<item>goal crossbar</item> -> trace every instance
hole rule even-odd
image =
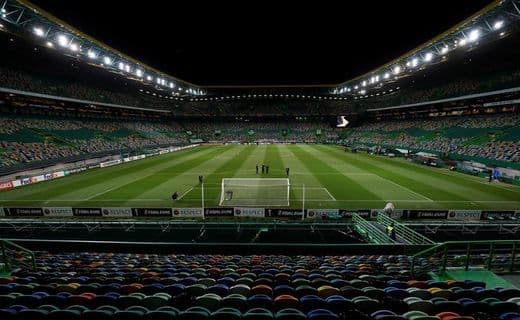
[[[220,206],[226,205],[233,206],[288,206],[289,202],[290,182],[288,178],[223,178],[221,183]]]

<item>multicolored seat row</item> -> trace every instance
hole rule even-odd
[[[40,251],[37,255],[38,267],[33,271],[19,271],[6,278],[0,279],[0,319],[185,319],[311,319],[318,320],[339,319],[410,320],[501,319],[505,320],[520,319],[520,289],[485,288],[485,283],[474,281],[436,281],[425,279],[412,279],[409,256],[291,256],[275,255],[257,256],[124,254],[83,252],[55,254]]]

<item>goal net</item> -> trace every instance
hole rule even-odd
[[[285,178],[222,178],[221,189],[220,206],[259,206],[263,207],[274,206],[289,206],[289,198],[290,186],[289,179]]]

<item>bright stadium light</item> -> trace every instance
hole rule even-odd
[[[109,57],[105,56],[103,60],[105,64],[110,65],[112,64],[112,61]]]
[[[136,69],[136,74],[138,77],[142,77],[143,75],[143,71],[139,69]]]
[[[424,57],[424,61],[427,62],[431,61],[433,58],[433,54],[431,52],[427,52],[429,53],[426,53]]]
[[[365,87],[367,83],[367,82],[365,79],[362,83],[362,86]]]
[[[53,43],[49,41],[46,42],[47,47],[51,47],[50,48],[54,47]]]
[[[363,95],[366,93],[366,90],[362,89],[364,90],[360,90],[359,93]]]
[[[153,80],[152,76],[148,75],[146,78],[148,81],[152,81]]]
[[[357,85],[353,87],[355,88],[354,89],[356,90],[360,87]]]
[[[93,59],[97,59],[97,55],[96,52],[95,52],[91,50],[89,50],[87,54],[89,58]]]
[[[40,37],[43,37],[45,33],[44,33],[43,29],[39,28],[40,27],[35,27],[33,30],[36,35]]]
[[[383,79],[388,79],[390,77],[390,73],[388,72],[386,72],[383,77],[385,78]]]
[[[63,35],[59,35],[57,39],[60,46],[65,47],[67,46],[69,41],[67,37]]]
[[[448,52],[449,48],[446,46],[442,48],[441,51],[442,54],[446,54]]]
[[[123,62],[119,62],[118,64],[118,68],[121,70],[124,70],[124,63]]]
[[[460,46],[465,46],[467,42],[468,41],[464,38],[462,39],[458,42],[459,47]]]
[[[477,41],[480,36],[480,31],[477,29],[473,30],[469,33],[469,41],[472,42]]]
[[[169,87],[173,89],[175,86],[173,82],[170,82]]]
[[[79,46],[77,44],[73,43],[70,45],[70,49],[75,52],[79,50]]]
[[[393,73],[397,75],[398,74],[401,72],[401,67],[398,65],[393,68]]]
[[[497,30],[502,28],[504,23],[502,20],[498,20],[500,21],[496,21],[493,26],[493,29],[496,30]]]
[[[413,58],[411,62],[411,66],[414,67],[416,67],[417,66],[419,62],[418,58]]]

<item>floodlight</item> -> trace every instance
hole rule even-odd
[[[4,25],[0,23],[0,28],[3,28],[4,26]]]
[[[125,66],[125,70],[128,72],[130,72],[130,67],[127,63]]]
[[[399,74],[401,71],[401,67],[398,65],[396,65],[393,69],[393,73],[395,74]]]
[[[366,93],[366,90],[365,91],[364,89],[358,92],[363,95]]]
[[[70,45],[70,49],[75,52],[79,50],[79,48],[77,44],[73,43]]]
[[[125,69],[124,68],[124,63],[120,62],[118,64],[118,68],[121,70]]]
[[[466,45],[467,41],[464,37],[463,39],[461,39],[458,43],[459,46],[463,46]]]
[[[136,74],[138,77],[142,77],[143,75],[143,71],[139,69],[136,69]]]
[[[353,87],[355,88],[354,89],[356,90],[360,87],[357,85]]]
[[[87,54],[89,58],[94,59],[98,58],[97,57],[97,56],[96,52],[95,52],[91,50],[89,50]]]
[[[112,64],[112,61],[109,57],[105,56],[103,60],[105,64],[110,65]]]
[[[67,46],[69,41],[67,37],[63,35],[59,35],[57,39],[60,46],[65,47]]]
[[[504,23],[502,20],[498,20],[500,21],[496,21],[493,26],[494,30],[498,30],[498,29],[502,28],[502,27]]]
[[[424,61],[427,62],[431,61],[433,58],[433,54],[431,52],[427,52],[429,53],[426,53],[424,57]]]
[[[153,80],[152,76],[148,75],[146,78],[148,81],[152,81]]]
[[[40,37],[43,37],[44,36],[44,32],[43,29],[39,28],[40,27],[35,27],[33,30],[36,35]]]
[[[442,48],[441,51],[442,54],[446,54],[448,52],[449,48],[446,46]]]
[[[174,86],[175,86],[173,82],[170,82],[169,86],[170,88],[174,88]]]
[[[366,87],[367,82],[365,79],[362,83],[363,88],[365,85]]]
[[[47,46],[52,48],[54,46],[52,42],[47,41],[46,44]]]
[[[480,36],[480,31],[477,29],[472,30],[469,34],[469,41],[472,42],[477,41]]]
[[[386,72],[383,77],[385,78],[383,79],[388,79],[390,77],[390,73],[388,72]]]
[[[414,67],[416,67],[417,66],[419,62],[418,58],[413,58],[411,62],[411,66]]]

